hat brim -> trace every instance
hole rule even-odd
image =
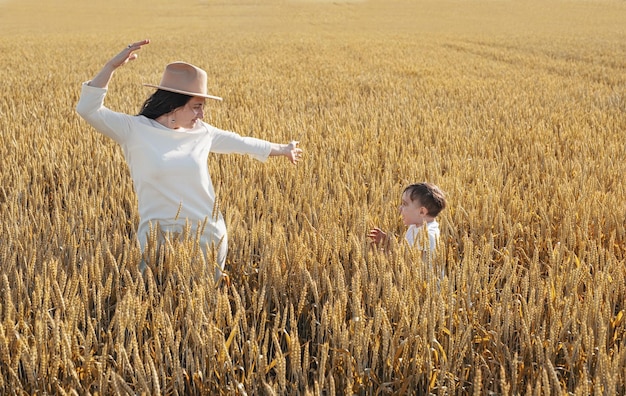
[[[207,98],[221,101],[224,99],[223,98],[211,95],[204,94],[185,91],[170,88],[157,85],[148,84],[144,83],[143,85],[149,87],[155,88],[167,91],[172,92],[178,93],[190,96]]]

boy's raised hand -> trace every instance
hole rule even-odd
[[[373,228],[368,234],[368,238],[370,238],[372,243],[379,246],[382,243],[387,240],[387,234],[379,228]]]

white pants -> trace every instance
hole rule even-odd
[[[215,281],[221,278],[225,264],[228,247],[228,240],[226,232],[221,238],[205,232],[200,236],[199,243],[203,255],[203,259],[210,267],[215,266]],[[163,226],[159,225],[156,231],[157,249],[161,246],[170,243],[183,242],[183,231],[182,227],[178,225],[168,226]],[[138,236],[142,254],[144,253],[147,247],[151,229],[147,230],[139,230],[137,234]],[[207,260],[211,257],[210,250],[216,248],[216,263],[211,263]],[[139,266],[142,273],[146,270],[147,264],[144,258]],[[192,230],[189,237],[194,239],[196,231]]]

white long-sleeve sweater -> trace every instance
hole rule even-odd
[[[271,151],[271,142],[249,137],[243,137],[235,133],[219,129],[199,120],[193,129],[181,132],[170,129],[144,116],[136,116],[115,112],[104,106],[104,99],[108,90],[90,86],[84,83],[76,109],[80,116],[97,130],[120,144],[129,167],[138,201],[140,220],[137,233],[142,249],[145,248],[150,222],[155,226],[156,222],[171,230],[181,229],[188,220],[192,227],[206,220],[205,236],[217,243],[226,233],[225,223],[220,213],[213,214],[216,198],[207,163],[209,152],[247,154],[261,161],[267,160]]]
[[[415,225],[410,225],[407,230],[405,234],[405,239],[411,247],[416,247],[421,250],[427,250],[426,248],[422,247],[420,242],[421,236],[423,232],[422,227],[418,227]],[[440,236],[440,231],[438,222],[435,220],[427,223],[426,228],[428,234],[429,246],[429,251],[435,251],[437,243]]]

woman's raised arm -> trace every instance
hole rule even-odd
[[[101,70],[87,85],[100,88],[107,88],[114,71],[119,67],[124,65],[130,61],[135,60],[137,56],[137,54],[133,52],[140,50],[142,46],[150,43],[150,39],[146,39],[130,44],[119,53],[109,60]]]

